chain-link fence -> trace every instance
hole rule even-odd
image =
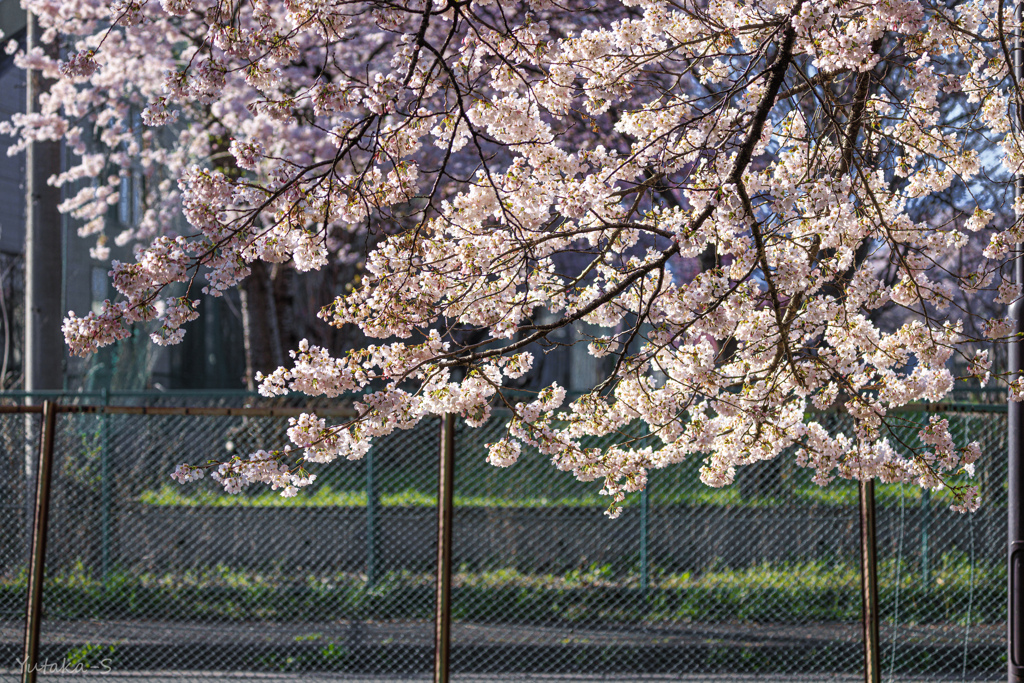
[[[882,671],[898,680],[913,675],[944,675],[959,680],[1002,679],[1006,678],[1007,556],[1007,436],[1005,407],[962,406],[959,411],[943,414],[959,443],[977,439],[983,446],[976,473],[983,495],[983,507],[976,513],[963,515],[949,510],[950,498],[909,486],[888,487],[878,501],[878,546],[883,648],[881,654]],[[901,438],[918,446],[917,433],[930,416],[921,412],[908,414]]]
[[[439,421],[379,440],[364,460],[326,465],[312,488],[289,500],[259,487],[228,497],[206,480],[182,487],[167,478],[178,461],[200,462],[282,444],[288,421],[283,415],[58,414],[39,661],[68,670],[194,678],[240,672],[327,675],[358,680],[429,678],[432,669]],[[607,520],[597,485],[578,482],[528,451],[514,467],[502,471],[485,464],[485,444],[501,437],[507,417],[499,414],[480,429],[457,427],[454,501],[452,669],[456,679],[496,681],[523,678],[571,680],[766,676],[787,680],[854,680],[863,670],[857,486],[840,481],[822,490],[788,457],[746,468],[732,488],[711,489],[698,482],[699,461],[653,472],[647,490],[628,499],[622,518]],[[944,497],[890,484],[876,488],[883,680],[994,680],[1005,676],[1005,413],[979,407],[945,414],[958,434],[983,442],[978,467],[986,504],[974,516],[951,513]],[[0,678],[15,680],[22,651],[32,497],[29,485],[38,447],[39,415],[1,414],[0,421],[4,494],[0,517]],[[86,396],[85,402],[242,406],[256,399],[240,394],[216,397]],[[904,438],[912,440],[929,415],[908,411]]]

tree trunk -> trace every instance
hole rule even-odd
[[[239,286],[242,317],[246,372],[245,382],[250,391],[256,389],[256,373],[269,373],[284,363],[280,337],[280,322],[277,315],[277,308],[273,292],[273,281],[264,262],[256,261],[251,266],[251,273]]]

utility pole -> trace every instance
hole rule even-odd
[[[64,345],[61,330],[62,312],[62,219],[57,207],[61,200],[61,190],[48,184],[49,177],[61,171],[61,141],[38,141],[28,144],[25,159],[26,212],[25,217],[25,310],[24,387],[27,392],[63,389]],[[49,90],[51,83],[38,69],[26,72],[27,112],[31,114],[40,112],[40,95]],[[38,18],[30,14],[27,23],[27,51],[40,46],[50,58],[58,58],[58,44],[41,44]]]
[[[1013,683],[1024,683],[1024,587],[1024,517],[1021,504],[1024,491],[1024,448],[1022,426],[1024,415],[1024,403],[1008,400],[1008,633],[1008,682]],[[1013,275],[1018,292],[1009,312],[1014,322],[1014,336],[1009,346],[1008,362],[1011,379],[1021,377],[1024,325],[1024,304],[1020,292],[1024,284],[1024,252],[1019,244],[1014,250]],[[1024,76],[1024,52],[1020,24],[1024,14],[1024,2],[1018,0],[1015,9],[1017,29],[1013,65],[1015,80],[1019,84]],[[1024,120],[1024,107],[1020,103],[1021,92],[1015,92],[1015,112],[1016,134],[1020,136]],[[1014,186],[1015,200],[1024,194],[1024,175],[1018,174]]]
[[[61,197],[60,189],[47,184],[49,177],[61,171],[61,144],[58,140],[29,142],[25,156],[25,334],[23,352],[24,389],[29,392],[62,389],[64,348],[61,330],[62,241],[60,213],[57,208]],[[36,477],[36,458],[32,446],[38,433],[38,425],[32,415],[25,415],[24,478],[27,492],[33,490]],[[37,70],[27,70],[26,75],[26,110],[29,115],[40,112],[40,95],[49,90],[51,82]],[[47,56],[57,57],[58,46],[41,44],[41,31],[37,17],[30,13],[27,17],[26,35],[27,51],[31,52],[34,47],[42,47]],[[30,531],[33,514],[31,496],[25,496],[26,533]],[[25,403],[42,402],[41,398],[30,396]]]

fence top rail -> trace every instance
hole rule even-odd
[[[1003,413],[1007,412],[1007,403],[925,403],[923,404],[912,404],[891,408],[887,412],[894,413],[915,412],[932,413],[955,412],[986,412]]]
[[[345,407],[323,407],[317,408],[305,407],[250,407],[246,408],[230,407],[147,406],[85,405],[66,405],[58,404],[54,407],[58,413],[92,414],[115,414],[181,416],[216,416],[261,417],[294,417],[306,412],[314,411],[320,416],[343,417],[356,417],[358,413],[354,409]],[[20,405],[18,406],[0,406],[0,414],[15,414],[42,413],[43,405]]]
[[[78,405],[57,403],[56,408],[57,413],[204,416],[274,417],[293,417],[310,411],[325,417],[358,417],[358,412],[350,407],[319,407],[315,406],[299,407],[220,407],[198,406],[135,406],[113,405]],[[1004,413],[1008,410],[1006,404],[944,403],[929,404],[913,404],[891,408],[889,413]],[[0,414],[15,414],[40,413],[44,410],[41,404],[30,405],[0,406]]]

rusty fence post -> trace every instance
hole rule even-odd
[[[865,683],[880,683],[879,627],[877,561],[876,512],[875,504],[874,480],[859,482],[860,539],[863,636],[864,641]]]
[[[42,428],[36,476],[36,488],[28,582],[23,657],[21,664],[22,683],[35,683],[38,658],[43,596],[43,586],[51,485],[57,403],[49,400],[43,402],[42,417]]]
[[[434,683],[448,683],[451,639],[451,574],[453,523],[453,498],[455,439],[455,414],[448,413],[442,419],[440,442],[438,492],[437,551],[436,574],[435,631],[435,648]]]

